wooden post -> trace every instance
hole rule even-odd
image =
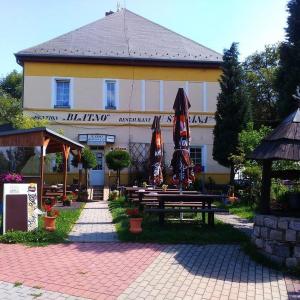
[[[78,171],[79,172],[78,176],[79,174],[78,184],[79,186],[78,191],[79,189],[79,194],[81,194],[82,178],[82,162],[81,157],[82,159],[82,154],[81,150],[78,150],[78,164],[81,164],[81,166]]]
[[[44,157],[46,154],[46,150],[48,145],[50,141],[50,139],[49,138],[45,138],[43,144],[40,149],[40,188],[39,203],[39,207],[42,208],[43,204],[42,200],[43,195],[44,177]]]
[[[270,211],[270,198],[271,180],[271,176],[272,160],[265,160],[263,161],[262,180],[261,195],[260,208],[260,212],[263,213],[269,213]]]
[[[63,196],[66,196],[67,179],[67,163],[70,151],[70,146],[64,145],[63,146]]]

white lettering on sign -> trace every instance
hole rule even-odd
[[[90,145],[106,145],[106,135],[89,134],[88,137],[87,144]]]
[[[173,123],[174,114],[146,113],[141,114],[133,112],[134,113],[122,112],[98,113],[72,112],[58,111],[42,111],[37,114],[36,112],[28,111],[25,110],[25,114],[26,113],[36,119],[46,119],[55,122],[71,123],[104,124],[102,125],[109,124],[123,125],[130,124],[143,125],[147,125],[151,126],[155,115],[159,115],[161,118],[161,125],[172,125]],[[200,125],[204,124],[211,125],[215,125],[215,120],[214,115],[207,113],[190,113],[189,118],[190,125]]]

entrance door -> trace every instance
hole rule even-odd
[[[103,156],[104,156],[102,151],[94,151],[95,154],[97,159],[97,166],[90,171],[90,176],[89,180],[90,186],[103,186],[104,184],[104,173],[103,160]]]

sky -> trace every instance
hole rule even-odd
[[[36,45],[104,17],[106,11],[116,10],[118,2],[123,7],[183,35],[220,53],[225,49],[229,48],[232,42],[239,42],[240,60],[255,52],[263,50],[265,45],[279,42],[284,40],[287,15],[286,8],[288,0],[150,0],[49,0],[0,0],[0,78],[15,69],[21,72],[21,68],[16,62],[14,53],[26,48]]]

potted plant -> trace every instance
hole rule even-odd
[[[129,221],[130,224],[129,231],[134,234],[137,234],[142,232],[142,228],[141,226],[143,219],[141,214],[137,213],[131,215]],[[134,211],[136,212],[136,211],[138,212],[138,210]]]
[[[117,198],[119,195],[119,191],[118,190],[115,190],[111,191],[111,192],[109,196],[109,200],[113,200],[117,199]]]
[[[169,185],[163,184],[162,187],[162,191],[166,192],[165,191],[167,190],[168,186]]]
[[[64,196],[62,197],[63,205],[64,206],[71,206],[72,201],[73,197],[72,194],[68,194],[70,195]]]
[[[147,186],[147,182],[144,181],[142,184],[143,188],[145,188],[146,190]]]
[[[51,232],[56,230],[56,218],[59,214],[58,210],[54,210],[52,205],[50,204],[46,204],[45,203],[44,208],[46,212],[46,214],[44,217],[44,226],[45,230],[50,231],[52,231]]]
[[[126,214],[129,216],[137,215],[139,213],[138,208],[130,207],[126,209]]]

